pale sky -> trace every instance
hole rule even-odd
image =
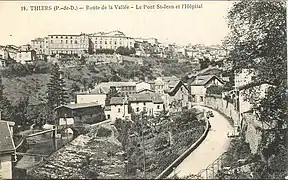
[[[216,44],[220,44],[229,31],[225,17],[226,17],[228,8],[231,7],[232,1],[184,1],[180,2],[164,1],[155,2],[149,1],[148,2],[142,1],[135,2],[129,1],[118,2],[114,1],[107,2],[101,1],[87,1],[81,2],[77,1],[47,2],[38,2],[34,1],[28,2],[2,2],[0,4],[0,20],[1,24],[0,33],[0,45],[14,44],[19,45],[30,43],[30,40],[39,37],[44,37],[50,34],[71,34],[90,33],[102,31],[106,32],[116,30],[122,31],[126,36],[135,37],[153,37],[158,38],[160,42],[182,44],[203,44],[207,45]],[[114,6],[116,4],[130,5],[134,7],[133,9],[123,10],[116,9],[110,10],[98,10],[58,11],[21,11],[21,6],[25,6],[29,8],[34,5],[45,6],[66,6],[74,5],[86,7],[86,5],[93,6],[111,5]],[[202,8],[197,8],[193,10],[189,9],[168,9],[164,10],[156,9],[157,4],[177,5],[187,4],[196,5],[202,5]],[[136,9],[136,5],[141,6],[145,5],[155,5],[155,9]]]

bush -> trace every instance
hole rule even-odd
[[[162,134],[158,136],[155,141],[154,146],[155,150],[158,151],[165,147],[168,143],[167,136],[164,134]]]
[[[96,54],[113,54],[115,51],[112,49],[96,49]]]
[[[112,134],[112,130],[109,129],[104,127],[100,127],[98,130],[97,135],[99,137],[110,137]]]
[[[220,86],[213,85],[207,88],[207,94],[213,94],[222,95],[222,92],[226,89],[224,87]]]

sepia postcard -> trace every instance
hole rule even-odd
[[[287,100],[287,7],[285,0],[257,1],[242,0],[236,1],[0,1],[0,179],[288,179]]]

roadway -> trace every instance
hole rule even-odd
[[[215,160],[226,151],[229,145],[230,140],[227,136],[227,132],[232,133],[234,128],[229,124],[228,120],[218,112],[205,107],[199,106],[193,106],[198,109],[211,110],[215,116],[209,118],[210,124],[211,124],[211,128],[207,136],[203,142],[186,158],[182,161],[168,177],[174,176],[175,172],[179,178],[186,176],[193,174],[196,174],[210,165]]]

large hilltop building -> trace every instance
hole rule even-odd
[[[134,47],[135,42],[134,38],[125,36],[124,32],[118,31],[112,31],[107,33],[103,32],[94,33],[88,34],[82,33],[78,35],[56,34],[51,34],[46,37],[42,38],[37,38],[31,41],[32,48],[36,50],[37,54],[44,54],[48,55],[59,54],[82,54],[88,51],[89,48],[92,48],[94,52],[97,49],[112,49],[114,50],[121,46],[130,48]]]

